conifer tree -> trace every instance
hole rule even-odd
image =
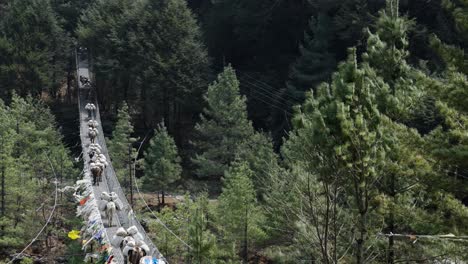
[[[49,109],[42,103],[34,100],[30,97],[22,98],[14,94],[11,103],[8,107],[0,99],[0,143],[2,147],[0,151],[0,176],[1,180],[0,213],[0,245],[2,249],[9,250],[22,246],[32,239],[31,229],[39,229],[44,222],[38,221],[36,200],[41,200],[49,205],[54,191],[54,173],[57,173],[57,178],[61,182],[61,174],[68,178],[76,175],[68,151],[61,142],[62,138],[55,127],[56,123],[54,118]],[[44,204],[43,211],[48,206]]]
[[[229,65],[218,76],[217,80],[209,86],[205,98],[207,105],[200,117],[201,119],[195,128],[198,138],[194,143],[199,152],[192,161],[198,166],[196,174],[200,177],[221,177],[239,152],[250,139],[254,133],[251,123],[247,118],[246,103],[245,97],[240,95],[239,90],[239,83],[233,68]]]
[[[234,162],[229,170],[225,174],[222,193],[219,198],[219,204],[217,210],[217,215],[218,227],[223,239],[224,247],[229,250],[233,248],[241,254],[244,263],[247,263],[249,249],[252,245],[265,238],[265,234],[262,228],[265,220],[264,216],[257,203],[255,196],[255,192],[253,184],[251,180],[253,172],[249,168],[247,162]]]
[[[208,214],[209,216],[208,198],[206,194],[204,194],[196,198],[194,204],[190,208],[191,217],[190,218],[191,220],[188,225],[188,233],[189,239],[188,243],[191,245],[192,249],[190,253],[190,256],[193,261],[193,263],[198,264],[207,263],[213,260],[214,256],[217,251],[216,241],[216,237],[210,232],[208,222],[209,224]]]
[[[380,11],[375,23],[375,33],[368,32],[367,49],[363,56],[364,61],[369,64],[384,81],[388,84],[388,88],[375,91],[378,99],[379,106],[379,110],[392,119],[402,123],[408,122],[411,115],[410,106],[419,103],[424,95],[424,87],[420,83],[415,81],[419,72],[410,66],[407,61],[410,55],[408,49],[409,44],[408,35],[409,30],[414,26],[413,22],[407,18],[399,15],[399,5],[397,0],[387,0],[386,8]]]
[[[136,41],[135,45],[138,49],[137,60],[141,60],[144,64],[144,73],[141,80],[143,84],[141,92],[143,107],[142,111],[147,119],[155,115],[162,115],[170,132],[177,138],[181,138],[179,134],[182,118],[192,118],[191,112],[201,112],[203,104],[203,95],[208,84],[208,78],[211,74],[209,68],[210,64],[207,51],[203,44],[200,29],[194,16],[184,0],[154,1],[146,0],[136,10],[138,18],[136,33]],[[155,100],[161,104],[154,104]]]
[[[370,68],[362,68],[357,64],[355,50],[351,50],[348,60],[340,65],[333,77],[331,83],[320,86],[315,97],[311,92],[300,111],[295,118],[295,131],[285,146],[291,154],[290,158],[304,163],[307,168],[312,168],[317,173],[321,181],[333,180],[337,177],[341,180],[352,210],[354,212],[352,216],[356,224],[356,237],[354,243],[354,255],[356,263],[365,263],[367,258],[365,251],[370,239],[369,234],[372,230],[373,226],[370,215],[374,213],[369,204],[377,194],[375,184],[385,152],[381,143],[380,115],[372,91],[385,84],[380,80],[370,80],[374,74]]]
[[[144,154],[144,176],[143,180],[145,188],[152,191],[162,191],[162,203],[165,204],[165,190],[173,183],[180,179],[182,170],[180,164],[181,160],[178,154],[177,147],[172,137],[170,136],[163,122],[163,123],[159,124],[154,136],[150,141],[150,146]]]
[[[303,44],[299,46],[300,56],[292,66],[289,75],[289,80],[286,85],[287,87],[287,94],[293,98],[298,98],[302,102],[305,97],[305,93],[311,89],[315,89],[317,85],[329,79],[336,65],[334,54],[330,52],[331,48],[331,43],[333,36],[333,29],[331,19],[325,13],[320,13],[316,19],[311,18],[309,24],[309,29],[304,34],[304,39]]]
[[[278,163],[279,159],[278,155],[274,152],[272,139],[269,135],[259,132],[255,132],[254,134],[239,151],[237,155],[238,158],[248,163],[250,169],[254,172],[252,180],[259,200],[268,188],[269,182],[269,173],[279,168],[279,164]]]
[[[124,100],[136,106],[135,110],[142,114],[144,122],[149,126],[153,127],[164,118],[168,130],[174,135],[177,142],[185,135],[180,135],[182,120],[192,120],[192,112],[201,112],[203,101],[202,97],[208,83],[208,78],[210,74],[208,54],[202,42],[202,36],[198,25],[185,0],[153,1],[148,0],[138,1],[121,0],[117,1],[102,0],[94,2],[82,17],[78,30],[79,39],[92,49],[98,89],[107,95],[100,100],[104,105],[104,109],[113,107],[115,103]]]
[[[194,199],[185,196],[183,201],[177,204],[177,210],[167,207],[162,209],[158,216],[163,223],[180,238],[180,240],[171,233],[157,221],[150,217],[149,225],[150,235],[154,234],[153,240],[167,260],[174,262],[180,261],[194,263],[211,263],[215,260],[217,252],[217,243],[216,238],[210,230],[211,226],[208,225],[211,223],[208,217],[211,213],[211,207],[208,206],[208,199],[206,194],[202,194]]]
[[[312,17],[309,22],[308,28],[304,33],[304,38],[303,42],[299,47],[300,55],[291,67],[289,71],[288,81],[286,83],[286,88],[277,96],[278,100],[282,101],[286,107],[285,111],[292,111],[293,106],[304,101],[306,92],[316,89],[317,85],[329,79],[336,66],[335,55],[331,51],[331,46],[334,31],[331,19],[325,12],[321,12],[316,18]],[[289,120],[284,111],[280,111],[276,108],[273,109],[275,118],[274,123],[275,134],[282,135],[288,128]]]
[[[126,102],[123,102],[118,110],[117,116],[117,120],[112,134],[112,139],[107,139],[109,147],[108,148],[111,159],[119,181],[124,183],[124,186],[128,187],[129,181],[127,175],[129,170],[129,166],[131,166],[131,160],[133,160],[136,154],[136,150],[134,149],[132,145],[136,140],[130,136],[134,131],[128,106]]]

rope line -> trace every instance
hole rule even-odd
[[[146,207],[157,221],[156,222],[162,225],[171,234],[176,238],[183,244],[191,250],[193,250],[193,248],[182,239],[169,228],[154,212],[149,206],[145,200],[139,189],[138,184],[136,180],[136,177],[133,177],[135,186],[141,200],[142,200]],[[145,137],[140,144],[139,148],[137,150],[137,154],[134,159],[134,163],[135,163],[138,155],[143,144],[147,138],[149,134],[149,132],[148,132]],[[136,171],[135,166],[133,168],[133,175],[135,175]]]
[[[262,81],[254,77],[253,77],[245,72],[238,70],[235,71],[238,72],[244,76],[250,79],[260,85],[264,87],[265,89],[275,91],[279,91],[282,89],[279,89]],[[300,103],[304,100],[300,98],[293,95],[289,93],[286,93],[283,95],[290,98],[288,99],[297,103]],[[268,88],[270,89],[267,89]]]
[[[262,95],[273,102],[279,105],[280,106],[287,107],[287,104],[278,97],[279,96],[272,93],[273,92],[268,91],[264,88],[253,83],[244,78],[239,76],[239,78],[241,85],[250,84],[245,86],[247,86],[251,88],[254,88],[254,91],[258,93],[260,95]],[[261,91],[257,90],[260,89]]]
[[[45,224],[29,244],[19,253],[10,261],[6,264],[10,264],[12,263],[16,260],[33,244],[38,238],[45,229],[51,220],[54,213],[57,205],[58,191],[58,181],[56,173],[52,163],[47,153],[45,153],[51,167],[54,174],[55,180],[54,182],[55,186],[55,192],[54,205],[50,214]]]

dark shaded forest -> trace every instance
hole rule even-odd
[[[173,263],[467,263],[468,224],[468,78],[468,4],[466,0],[89,0],[9,0],[0,3],[0,99],[2,198],[0,228],[0,258],[19,250],[33,236],[24,229],[33,224],[35,196],[50,200],[53,176],[43,151],[54,157],[52,164],[62,168],[63,186],[78,178],[79,163],[72,160],[80,154],[78,131],[76,52],[78,48],[87,49],[93,74],[93,86],[100,108],[103,128],[114,168],[127,193],[133,187],[128,181],[128,171],[135,165],[138,182],[148,197],[157,197],[156,214],[173,231],[168,233],[138,200],[135,210],[164,256]],[[62,229],[70,228],[73,221],[62,214],[56,221]],[[174,205],[164,199],[176,195],[186,196]]]

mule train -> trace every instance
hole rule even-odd
[[[87,171],[92,177],[91,181],[87,180],[86,183],[87,189],[98,198],[97,203],[87,203],[88,206],[99,207],[92,211],[98,214],[95,216],[103,218],[104,231],[107,235],[114,232],[116,227],[122,224],[130,223],[138,221],[132,216],[126,214],[120,211],[130,207],[124,196],[120,196],[121,201],[116,193],[112,192],[113,188],[118,188],[118,184],[108,182],[106,179],[117,181],[115,174],[112,170],[107,170],[108,163],[106,149],[101,147],[98,143],[105,144],[98,139],[102,139],[100,130],[98,106],[96,103],[97,93],[96,87],[92,80],[89,68],[88,53],[86,48],[78,47],[77,54],[77,85],[79,89],[80,110],[85,112],[80,112],[81,124],[81,128],[86,127],[81,138],[84,142],[86,161],[85,167]],[[111,254],[108,263],[120,263],[138,264],[142,263],[147,264],[165,264],[164,256],[162,257],[156,247],[147,239],[148,244],[145,243],[144,237],[134,225],[126,230],[121,227],[118,229],[117,234],[112,240],[119,240],[118,243],[112,243]],[[96,230],[89,228],[87,232],[89,232],[88,236],[92,236]],[[77,197],[81,202],[85,197]],[[83,189],[82,184],[78,189]],[[140,231],[144,234],[144,230]],[[152,256],[158,256],[158,258]]]

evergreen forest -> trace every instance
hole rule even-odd
[[[224,263],[379,264],[415,263],[468,264],[468,0],[5,0],[0,2],[0,263],[121,263],[115,252],[122,254],[125,244],[114,245],[115,229],[132,225],[123,221],[122,215],[136,221],[164,259],[166,263],[220,264]],[[83,132],[83,124],[99,119],[97,141],[108,155],[102,183],[86,185],[87,177],[95,177],[87,150],[95,140]],[[106,210],[101,208],[102,190],[121,193],[125,208],[117,207],[118,225],[113,227]],[[87,220],[86,203],[90,198],[102,211],[96,221]],[[99,106],[86,120],[80,115],[84,97]],[[89,93],[83,96],[82,66],[90,73]],[[88,228],[102,218],[102,231]],[[91,193],[79,197],[85,184]],[[137,263],[128,253],[128,263]],[[113,184],[111,170],[118,184]]]

